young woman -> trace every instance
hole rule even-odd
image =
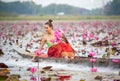
[[[36,51],[35,50],[35,54],[33,58],[31,59],[33,60],[36,58],[34,57],[47,58],[49,57],[58,58],[73,59],[74,59],[75,56],[73,48],[71,46],[62,32],[59,30],[54,31],[53,29],[52,20],[50,19],[49,21],[44,24],[45,34],[44,34],[40,44],[40,48]],[[41,54],[40,51],[42,50],[45,43],[48,45],[48,50],[47,54]]]

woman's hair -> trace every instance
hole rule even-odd
[[[44,24],[47,25],[53,29],[53,23],[52,25],[53,20],[51,19],[50,19]]]

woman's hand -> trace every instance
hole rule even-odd
[[[41,53],[41,50],[39,49],[35,51],[35,53],[38,57]]]

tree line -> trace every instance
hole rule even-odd
[[[90,10],[83,8],[76,7],[65,4],[51,4],[47,6],[43,7],[41,6],[43,5],[38,5],[33,2],[28,1],[22,2],[17,1],[15,2],[11,2],[7,3],[0,1],[0,15],[4,15],[5,12],[6,15],[13,14],[15,15],[16,14],[20,15],[18,14],[22,15],[20,14],[33,15],[56,15],[61,12],[63,12],[65,16],[66,15],[120,15],[120,0],[114,0],[109,2],[102,8],[99,8],[91,10]]]
[[[107,4],[106,6],[105,4],[104,11],[105,15],[120,15],[120,0],[113,0],[108,3]]]
[[[89,10],[82,8],[75,7],[65,4],[51,4],[47,6],[43,7],[41,6],[43,5],[37,5],[33,2],[25,1],[27,2],[19,2],[19,1],[7,3],[0,1],[0,12],[12,13],[16,14],[20,14],[35,15],[56,15],[61,12],[64,12],[65,15],[83,15],[89,13]]]

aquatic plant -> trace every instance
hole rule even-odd
[[[35,53],[38,57],[41,53],[41,52],[39,49],[35,51]]]
[[[91,65],[92,69],[91,67],[91,72],[97,72],[97,68],[94,68],[94,63],[96,62],[96,58],[95,60],[94,57],[96,53],[94,52],[89,52],[89,56],[92,57],[90,59]]]
[[[96,62],[96,59],[91,58],[90,61],[91,62],[93,63]]]
[[[120,61],[116,59],[113,59],[112,62],[115,63],[119,63]]]
[[[93,67],[92,69],[91,67],[91,72],[97,72],[97,68]]]
[[[32,81],[37,81],[36,77],[33,76],[29,79]]]
[[[38,69],[34,67],[30,67],[30,71],[33,75],[37,70]]]
[[[89,56],[91,57],[95,57],[93,56],[97,53],[93,52],[89,52]]]

